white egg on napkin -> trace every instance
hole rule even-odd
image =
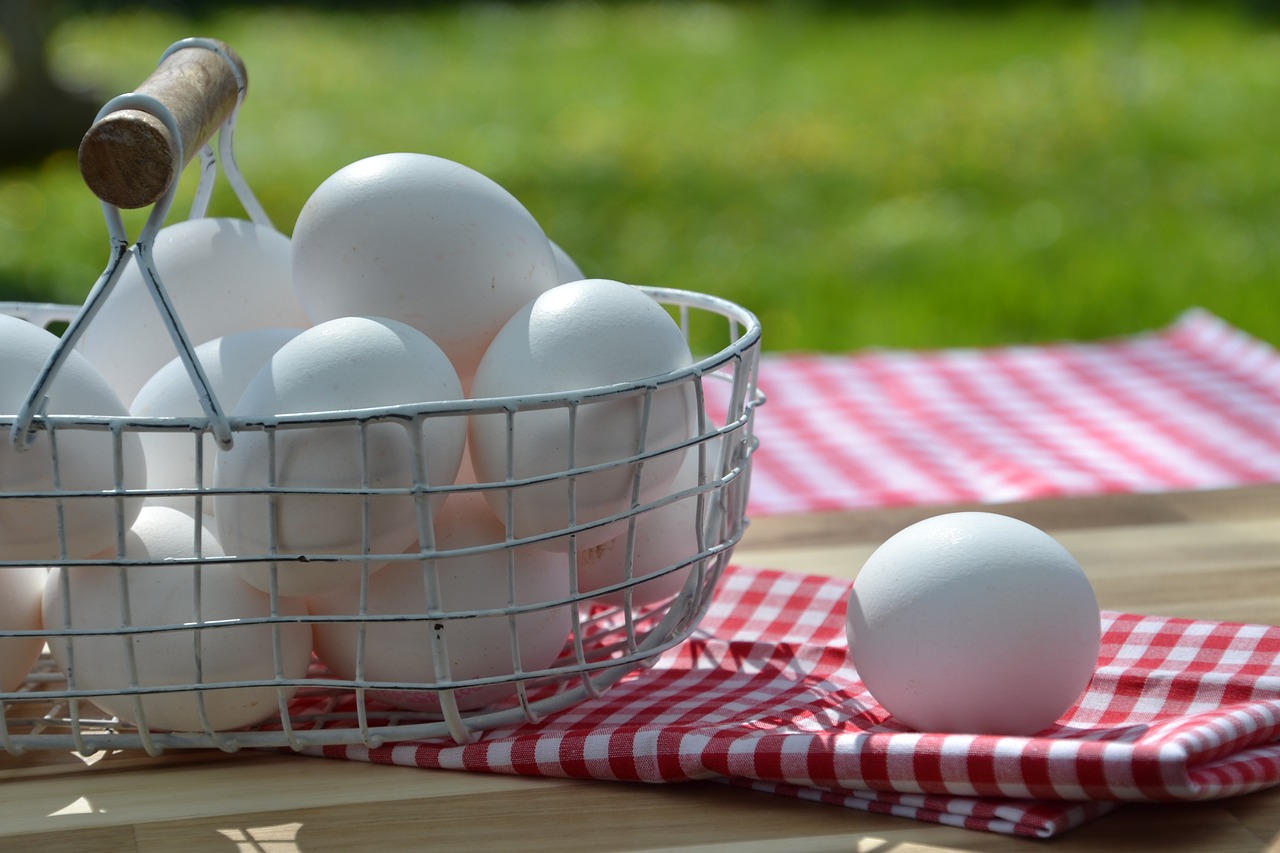
[[[896,719],[916,731],[1029,736],[1050,726],[1078,699],[1091,680],[1100,648],[1101,618],[1094,590],[1080,566],[1060,543],[1033,525],[989,511],[941,514],[909,526],[888,539],[870,556],[853,583],[846,620],[850,656],[867,690]]]

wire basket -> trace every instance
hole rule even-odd
[[[198,149],[203,168],[191,216],[203,216],[218,163],[253,221],[270,224],[235,167],[230,138],[246,83],[239,59],[219,42],[190,38],[169,48],[159,67],[197,55],[230,78],[233,102],[204,128],[189,132],[164,93],[133,92],[106,104],[98,120],[127,108],[159,119],[177,152],[138,240],[130,244],[116,202],[100,189],[112,249],[107,267],[82,306],[0,302],[0,311],[43,327],[68,324],[18,412],[0,416],[0,466],[37,463],[49,474],[46,485],[0,493],[0,525],[17,516],[49,524],[51,557],[0,553],[0,573],[48,569],[43,623],[34,629],[0,630],[0,649],[40,643],[44,649],[21,685],[0,693],[0,747],[12,754],[31,749],[141,749],[153,755],[170,748],[284,748],[445,738],[464,744],[488,729],[525,723],[603,693],[693,634],[744,529],[754,435],[760,326],[753,314],[723,299],[678,289],[639,288],[668,309],[685,334],[718,325],[724,347],[681,370],[632,382],[565,393],[445,401],[367,409],[240,417],[223,412],[149,256],[189,152]],[[138,263],[205,410],[200,417],[44,413],[45,395],[130,258]],[[532,413],[559,412],[567,422],[569,452],[558,471],[482,481],[433,482],[426,472],[428,426],[442,419],[501,418],[510,448]],[[334,553],[292,552],[271,536],[262,550],[226,555],[205,538],[204,509],[237,499],[257,501],[269,531],[292,501],[349,510],[355,539]],[[352,481],[338,486],[299,485],[281,474],[284,442],[297,435],[328,436],[358,460]],[[592,464],[574,462],[575,431],[586,411],[621,404],[638,413],[638,440],[630,453]],[[162,559],[130,551],[130,526],[144,505],[180,501],[191,508],[189,551]],[[127,475],[134,440],[163,434],[192,442],[191,486],[140,486]],[[264,443],[268,451],[263,483],[207,485],[202,474],[222,450],[244,440]],[[320,570],[345,572],[351,607],[320,607],[280,593],[285,573]],[[452,501],[483,500],[496,507],[497,534],[459,544],[438,537],[439,521]],[[167,618],[144,618],[130,583],[149,570],[182,575],[184,605]],[[265,578],[262,608],[249,615],[214,613],[214,591],[223,579],[251,566]],[[533,533],[515,529],[512,498],[524,488],[564,497],[565,524]],[[647,440],[650,415],[664,394],[692,399],[693,429],[675,441]],[[379,550],[371,530],[388,501],[409,509],[418,536],[408,549]],[[377,484],[370,472],[369,445],[391,430],[412,462],[396,485]],[[577,513],[578,487],[601,475],[624,478],[629,498],[604,514]],[[647,526],[671,511],[680,513],[679,550],[642,566]],[[114,547],[85,556],[74,545],[80,509],[108,516]],[[117,593],[104,618],[88,627],[77,619],[75,577]],[[101,449],[105,482],[79,483],[71,448],[91,440]],[[492,565],[481,601],[453,595],[458,565]],[[390,631],[400,640],[392,652],[427,666],[428,676],[388,675],[381,664]],[[378,576],[410,577],[418,592],[387,607],[377,603]],[[252,674],[219,670],[219,641],[235,634],[239,658],[257,664]],[[114,650],[124,674],[104,686],[90,661],[103,649]],[[694,474],[654,490],[644,475],[677,460]],[[254,722],[227,726],[222,708],[239,703],[257,706]],[[161,641],[177,678],[156,676],[151,651]],[[309,644],[299,667],[295,636],[330,636],[327,653]],[[602,581],[586,571],[608,549],[616,569]],[[551,584],[527,590],[531,552]],[[167,724],[164,708],[183,706],[182,724]],[[491,645],[499,649],[475,665],[470,657]],[[218,154],[207,142],[218,131]],[[526,654],[550,643],[551,653]]]

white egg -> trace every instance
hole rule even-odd
[[[850,656],[867,690],[896,719],[916,731],[1028,736],[1052,725],[1080,696],[1092,677],[1100,647],[1100,615],[1094,591],[1078,563],[1056,540],[1031,525],[1003,515],[978,511],[942,514],[907,527],[883,543],[867,561],[853,584],[846,617]]]
[[[301,329],[273,328],[249,330],[213,339],[195,347],[195,355],[224,411],[232,411],[247,385],[274,353],[285,343],[300,333]],[[212,488],[217,446],[212,436],[206,433],[201,440],[189,432],[140,432],[146,458],[149,489],[192,489],[198,486]],[[130,414],[143,418],[201,416],[204,412],[191,377],[183,360],[175,357],[148,380],[133,401]],[[195,499],[189,496],[160,496],[147,499],[149,503],[173,506],[187,512],[195,513]],[[202,442],[201,477],[196,478],[197,440]],[[213,500],[207,498],[201,502],[203,514],[213,515]]]
[[[471,391],[473,399],[574,391],[656,377],[688,366],[693,358],[678,326],[660,305],[641,290],[615,281],[592,279],[559,285],[543,294],[516,313],[494,339],[477,370]],[[577,407],[572,442],[568,407],[523,410],[514,414],[511,457],[508,461],[508,424],[506,414],[473,415],[469,445],[475,472],[481,482],[504,482],[509,466],[513,479],[550,475],[574,467],[611,463],[643,451],[675,447],[694,435],[696,403],[691,383],[680,383],[654,392],[645,424],[645,396],[637,393],[588,402]],[[541,535],[568,527],[572,508],[577,524],[593,522],[631,507],[634,478],[639,470],[635,464],[620,464],[576,477],[572,502],[567,478],[485,492],[496,515],[505,519],[510,499],[516,537]],[[652,497],[668,487],[682,463],[683,451],[672,451],[647,461],[642,468],[641,498]],[[601,525],[578,534],[577,546],[588,547],[618,535],[618,523]]]
[[[118,504],[122,529],[128,527],[137,516],[141,501],[106,495],[118,485],[126,489],[142,489],[147,479],[141,443],[136,432],[121,433],[122,478],[117,485],[114,468],[113,435],[105,430],[71,429],[58,432],[56,472],[49,432],[37,429],[29,446],[17,451],[10,442],[7,430],[0,438],[0,493],[53,491],[56,482],[65,492],[98,492],[103,494],[74,497],[0,500],[0,555],[11,560],[57,560],[60,556],[58,533],[60,503],[68,557],[87,558],[115,544]],[[12,419],[23,403],[58,339],[52,333],[20,319],[0,314],[0,411]],[[51,415],[125,416],[127,409],[89,360],[73,350],[52,382],[45,411]]]
[[[50,570],[43,601],[43,620],[47,630],[107,630],[122,626],[127,601],[128,624],[136,628],[270,617],[270,596],[245,584],[230,567],[214,565],[198,567],[163,563],[195,556],[196,521],[190,516],[168,507],[148,505],[126,537],[125,558],[149,561],[124,567],[96,565],[59,567]],[[200,628],[197,638],[192,630],[155,631],[113,636],[89,634],[53,637],[48,645],[55,662],[74,679],[74,688],[85,690],[125,689],[131,684],[130,651],[135,662],[138,687],[156,687],[274,679],[273,625],[259,623]],[[140,724],[139,708],[148,728],[169,731],[203,731],[200,703],[213,730],[229,730],[256,724],[276,714],[281,695],[287,700],[296,690],[291,687],[257,686],[178,692],[161,692],[143,696],[120,694],[93,698],[93,704],[129,723]],[[282,673],[287,680],[305,677],[312,650],[311,626],[303,621],[279,625]],[[207,528],[201,528],[200,556],[222,556],[216,540]],[[278,599],[280,615],[305,616],[302,600]],[[196,572],[199,576],[199,614],[196,607]]]
[[[293,413],[315,413],[461,399],[461,386],[446,356],[428,337],[406,324],[382,318],[348,317],[322,323],[299,334],[276,351],[246,388],[233,412],[239,417],[264,418]],[[228,553],[243,557],[268,554],[273,535],[277,554],[360,555],[366,532],[369,554],[399,554],[418,538],[418,508],[413,494],[290,494],[279,495],[272,526],[270,500],[265,494],[217,494],[213,500],[219,540]],[[428,484],[451,485],[458,471],[466,437],[466,419],[460,416],[424,418],[419,430],[410,419],[365,424],[345,424],[276,430],[274,434],[275,486],[305,489],[408,489],[413,483],[415,464],[414,434],[420,434]],[[269,486],[272,449],[266,432],[238,432],[233,448],[218,454],[214,479],[216,489],[260,489]],[[278,565],[278,590],[285,595],[312,594],[343,585],[360,574],[357,562],[313,562]],[[246,581],[269,591],[271,570],[267,563],[248,563],[242,569]],[[367,500],[368,530],[363,528]]]
[[[350,315],[376,315],[403,321],[426,333],[448,354],[465,386],[487,345],[505,321],[530,299],[558,282],[556,263],[550,244],[538,223],[508,191],[478,172],[453,161],[425,154],[391,153],[366,158],[340,169],[317,188],[298,215],[293,237],[293,268],[298,296],[314,323]]]
[[[447,643],[450,674],[453,680],[512,675],[515,671],[511,629],[513,620],[521,671],[532,672],[552,666],[565,644],[572,624],[568,605],[529,610],[516,616],[492,615],[461,619],[364,623],[363,679],[429,685],[438,681],[433,659],[432,636],[434,632]],[[515,549],[509,576],[508,552],[501,549],[435,560],[442,612],[494,610],[516,605],[534,605],[568,598],[568,565],[565,556],[527,547]],[[436,550],[461,549],[504,541],[504,530],[478,495],[458,493],[450,497],[435,520]],[[366,615],[421,615],[429,611],[422,563],[397,562],[368,577]],[[357,645],[361,622],[316,623],[316,653],[341,679],[357,678]],[[360,582],[307,600],[313,615],[359,615]],[[453,694],[462,711],[484,707],[515,695],[515,684],[507,683],[459,688]],[[439,695],[427,690],[377,690],[371,694],[398,707],[439,711]]]
[[[568,253],[555,241],[549,241],[555,258],[559,284],[586,279],[586,277],[580,267]]]
[[[42,628],[41,603],[48,569],[40,567],[6,567],[0,570],[0,631],[37,631]],[[46,642],[41,636],[0,638],[0,691],[14,691],[21,685],[37,661]]]
[[[640,513],[636,518],[633,532],[629,530],[602,544],[577,550],[578,590],[587,593],[617,584],[628,584],[631,608],[638,609],[664,601],[681,592],[693,566],[682,566],[714,542],[699,538],[699,527],[708,514],[707,503],[716,499],[716,492],[704,492],[702,496],[702,514],[699,513],[699,497],[695,495]],[[682,465],[667,491],[671,494],[698,488],[700,449],[695,446],[687,451]],[[719,439],[713,437],[706,441],[704,483],[715,478],[718,464]],[[602,603],[620,607],[626,606],[625,590],[617,590],[595,596]]]
[[[153,252],[156,268],[192,345],[236,332],[265,327],[303,327],[309,324],[292,286],[290,238],[274,230],[245,220],[226,218],[199,218],[168,225],[157,234]],[[123,401],[131,402],[146,381],[178,353],[139,267],[132,258],[75,347],[98,366]]]

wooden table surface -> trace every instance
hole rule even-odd
[[[1232,799],[1196,804],[1130,805],[1047,842],[955,829],[703,783],[662,786],[524,778],[382,766],[278,754],[193,751],[152,758],[128,752],[83,759],[73,754],[34,753],[18,757],[0,753],[0,850],[136,851],[187,850],[260,851],[471,849],[553,850],[828,851],[883,853],[923,850],[1008,851],[1280,851],[1280,788]],[[1280,624],[1280,489],[1279,485],[1223,491],[1045,501],[986,507],[1022,518],[1052,533],[1076,556],[1092,580],[1102,607],[1147,614]],[[769,518],[754,521],[734,559],[741,564],[851,578],[878,543],[910,522],[956,507],[930,507]]]

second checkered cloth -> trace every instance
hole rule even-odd
[[[316,747],[313,754],[382,763],[511,774],[651,782],[706,780],[974,829],[1047,838],[1127,801],[1217,799],[1280,784],[1280,628],[1105,613],[1100,665],[1086,694],[1055,728],[1035,737],[917,734],[901,730],[865,690],[849,662],[843,625],[849,582],[736,566],[726,572],[697,636],[605,694],[531,725],[487,732],[473,744],[432,741],[369,749],[357,746]]]
[[[769,400],[755,418],[762,451],[754,458],[749,515],[864,508],[885,505],[1007,501],[1093,494],[1217,488],[1280,480],[1280,352],[1201,310],[1191,310],[1164,330],[1099,342],[920,352],[870,350],[847,355],[774,354],[761,360],[760,383]]]
[[[435,741],[381,747],[337,746],[310,750],[329,757],[458,770],[593,779],[671,782],[699,779],[974,829],[1048,838],[1128,801],[1217,799],[1280,784],[1280,628],[1105,613],[1100,665],[1086,694],[1053,730],[1028,738],[910,733],[899,729],[865,690],[848,661],[843,621],[849,582],[731,566],[696,637],[609,691],[533,725],[487,732],[472,745]],[[1098,343],[914,353],[869,351],[848,356],[778,355],[763,360],[759,379],[770,400],[756,415],[761,451],[754,457],[749,515],[907,504],[993,502],[1056,496],[1219,487],[1280,480],[1280,354],[1203,311],[1190,311],[1167,330]]]

